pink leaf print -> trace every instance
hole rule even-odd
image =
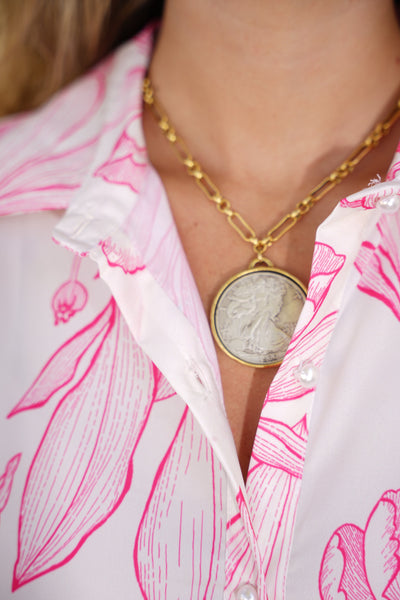
[[[380,194],[376,191],[374,189],[375,186],[372,186],[370,193],[361,196],[357,194],[348,198],[343,198],[340,202],[340,206],[346,208],[358,208],[371,209],[375,209],[377,201],[380,197]]]
[[[226,591],[228,597],[248,575],[247,569],[251,568],[251,580],[254,584],[257,573],[254,563],[254,555],[259,556],[260,567],[268,590],[263,594],[271,600],[279,600],[285,596],[285,577],[288,563],[298,495],[298,489],[304,462],[307,434],[307,430],[305,417],[291,429],[283,423],[262,417],[259,428],[263,433],[255,443],[252,460],[254,465],[249,472],[246,486],[248,492],[251,521],[251,535],[257,539],[257,545],[251,551],[243,520],[246,516],[245,504],[239,493],[238,504],[241,509],[242,517],[239,513],[228,523],[226,549]]]
[[[345,256],[335,252],[331,246],[317,242],[315,246],[307,297],[307,302],[311,302],[313,306],[313,314],[319,309],[328,293],[331,286],[335,278],[342,268],[345,262]]]
[[[357,600],[375,600],[365,577],[364,561],[363,532],[358,528],[353,525],[345,525],[340,528],[340,532],[334,534],[329,542],[325,552],[323,561],[324,563],[323,572],[320,576],[320,595],[322,599],[337,600],[346,600],[349,598],[357,598]],[[346,563],[344,558],[346,554]]]
[[[110,267],[119,267],[127,274],[133,274],[144,269],[145,267],[140,257],[134,253],[131,246],[124,247],[122,243],[118,245],[115,240],[109,237],[101,243],[101,248],[105,256]]]
[[[51,209],[66,208],[71,198],[87,176],[104,135],[114,128],[119,128],[116,137],[133,114],[139,115],[141,110],[141,99],[140,90],[147,63],[152,41],[152,30],[148,27],[142,34],[137,44],[133,42],[127,43],[77,82],[69,86],[41,109],[29,114],[10,118],[0,129],[5,151],[0,158],[0,214],[8,214],[21,211],[28,212]],[[103,174],[107,179],[108,173],[106,169]],[[47,135],[40,135],[45,130]]]
[[[352,524],[345,524],[336,530],[327,544],[322,561],[319,580],[320,596],[322,600],[398,600],[400,596],[400,559],[399,555],[400,539],[400,490],[388,490],[382,496],[370,514],[365,531]]]
[[[6,466],[5,471],[0,477],[0,514],[2,513],[6,506],[8,502],[12,487],[14,476],[20,462],[21,454],[17,454],[9,460]]]
[[[176,393],[162,373],[155,367],[155,377],[157,388],[157,392],[155,400],[158,402],[162,400],[165,400],[177,394]]]
[[[9,134],[8,143],[3,144],[7,154],[2,157],[0,168],[0,214],[8,214],[18,211],[30,212],[36,210],[63,208],[67,206],[72,191],[80,186],[93,154],[98,135],[93,132],[90,123],[97,115],[105,94],[105,86],[104,69],[100,67],[84,80],[83,85],[69,87],[41,110],[14,121],[15,127],[5,131]],[[39,134],[44,130],[51,133],[45,136]],[[76,107],[71,111],[70,106]]]
[[[137,202],[129,216],[126,226],[128,236],[134,238],[145,262],[146,266],[171,299],[182,311],[195,328],[199,335],[206,353],[211,364],[215,366],[215,347],[210,343],[208,322],[202,306],[194,280],[179,238],[162,184],[156,172],[150,167],[147,172],[144,196],[143,201]],[[219,380],[219,373],[215,372],[215,377]],[[164,261],[159,260],[160,254],[164,257]]]
[[[130,486],[132,474],[132,456],[147,420],[156,391],[153,365],[137,346],[119,312],[115,310],[115,318],[98,348],[87,373],[62,399],[54,412],[30,467],[23,495],[19,527],[18,559],[15,566],[13,590],[64,564],[72,558],[87,538],[109,518],[121,503]]]
[[[130,134],[127,128],[122,134],[115,146],[109,159],[97,169],[95,175],[101,177],[106,181],[115,184],[126,185],[136,192],[139,191],[145,169],[147,164],[146,151],[144,147],[138,145],[136,141]],[[137,119],[141,119],[141,112],[134,117],[130,127],[133,128],[132,123]]]
[[[305,357],[318,368],[321,366],[327,345],[335,323],[337,312],[332,312],[318,321],[318,314],[336,277],[345,263],[345,256],[336,253],[331,246],[321,243],[316,243],[315,248],[307,298],[303,313],[305,324],[296,329],[281,367],[268,393],[266,401],[270,402],[294,400],[310,393],[313,388],[305,388],[298,380],[294,374],[299,365],[298,360],[299,356]]]
[[[86,374],[97,354],[99,348],[115,322],[115,303],[112,299],[102,312],[87,326],[74,335],[57,350],[43,368],[33,383],[9,415],[10,417],[22,411],[43,406],[59,390],[68,384],[77,384],[74,380],[81,362],[85,360],[89,363],[82,377]]]
[[[144,597],[148,600],[175,600],[182,597],[186,600],[220,598],[220,591],[215,591],[220,571],[223,567],[222,550],[222,541],[225,535],[225,523],[222,507],[223,479],[220,465],[216,462],[207,440],[186,408],[173,441],[159,468],[142,520],[135,543],[134,556],[135,571]],[[193,483],[197,481],[202,481],[201,488]],[[173,531],[176,536],[173,540]]]
[[[262,417],[256,438],[253,453],[256,464],[250,470],[248,474],[247,486],[253,523],[262,556],[263,569],[267,584],[268,599],[278,599],[284,596],[286,570],[288,562],[298,496],[298,488],[302,474],[306,449],[307,431],[304,417],[292,429],[283,423]]]
[[[244,527],[243,521],[239,513],[227,523],[226,556],[225,571],[226,575],[225,590],[225,594],[227,598],[233,597],[234,592],[242,581],[247,581],[256,584],[257,572],[247,534]]]
[[[250,510],[262,558],[262,567],[270,600],[277,600],[285,595],[285,582],[303,467],[308,433],[306,421],[306,415],[294,426],[268,418],[262,414],[255,439],[247,484]],[[304,386],[298,378],[296,372],[299,366],[299,357],[309,362],[318,369],[321,365],[337,316],[337,310],[327,314],[325,301],[333,282],[345,263],[345,256],[336,253],[332,247],[326,244],[316,243],[307,299],[300,322],[295,332],[284,360],[267,395],[264,411],[267,411],[269,402],[290,402],[311,393],[313,388]]]
[[[395,179],[400,169],[400,160],[395,160],[391,166],[390,167],[387,174],[386,179],[387,181],[391,181]],[[399,144],[396,150],[397,157],[396,158],[398,159],[399,157],[400,148],[400,144]]]
[[[144,28],[139,34],[135,36],[134,40],[136,45],[138,49],[143,55],[147,59],[150,55],[154,43],[153,34],[154,30],[157,29],[157,25],[155,23],[151,23]]]
[[[78,281],[79,267],[82,260],[80,256],[74,256],[70,276],[68,281],[61,285],[55,293],[52,300],[52,304],[55,320],[55,326],[61,322],[65,323],[69,321],[72,316],[77,312],[83,310],[86,304],[88,295],[87,291],[84,285]]]
[[[296,399],[304,396],[310,393],[314,388],[305,388],[298,379],[296,375],[296,371],[299,366],[298,356],[306,356],[309,361],[318,368],[321,366],[325,354],[325,350],[336,321],[337,313],[336,311],[323,318],[320,322],[315,323],[313,318],[302,331],[302,335],[293,338],[286,356],[279,370],[278,375],[269,390],[266,401],[270,402],[287,401]]]
[[[300,435],[283,423],[262,417],[261,416],[259,424],[260,431],[255,440],[253,451],[253,455],[255,460],[266,465],[280,469],[296,477],[301,477],[303,469],[306,446],[306,439]],[[304,421],[303,419],[297,427],[303,427]]]
[[[381,236],[380,243],[376,246],[367,241],[363,243],[355,264],[361,275],[360,281],[358,287],[362,292],[383,302],[392,312],[397,319],[400,320],[400,255],[398,249],[398,242],[400,234],[400,229],[399,220],[393,216],[383,216],[377,225],[378,230]]]
[[[341,200],[340,205],[345,208],[349,207],[354,208],[375,209],[379,201],[390,196],[399,195],[400,191],[398,181],[392,182],[392,184],[388,181],[381,181],[379,177],[378,178],[370,182],[368,193],[365,193],[365,191],[357,192],[349,197]]]

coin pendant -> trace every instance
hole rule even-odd
[[[299,280],[287,272],[271,267],[258,267],[241,272],[228,280],[219,291],[214,300],[211,311],[211,327],[215,340],[225,353],[239,362],[254,367],[278,366],[284,358],[306,298],[307,289]]]

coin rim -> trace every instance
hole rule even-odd
[[[245,276],[258,272],[262,272],[275,273],[288,279],[297,285],[304,294],[304,303],[307,296],[307,288],[299,279],[286,271],[275,267],[256,267],[242,271],[229,278],[218,291],[215,296],[210,311],[210,320],[213,336],[218,345],[228,356],[241,364],[255,368],[266,368],[279,366],[282,362],[282,360],[277,362],[264,364],[252,363],[239,358],[230,352],[221,339],[216,326],[216,314],[218,309],[218,305],[225,290],[235,281]]]

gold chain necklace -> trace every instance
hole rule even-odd
[[[159,127],[173,148],[179,159],[204,194],[226,218],[228,222],[244,241],[252,245],[255,256],[248,268],[228,280],[217,293],[211,309],[211,327],[215,340],[225,353],[239,362],[254,367],[277,366],[282,362],[306,298],[307,289],[297,278],[283,270],[275,268],[270,260],[264,256],[269,247],[283,236],[329,192],[354,170],[361,161],[389,132],[400,115],[400,99],[384,120],[376,125],[359,146],[333,171],[311,190],[307,196],[295,205],[294,209],[283,217],[261,238],[257,236],[254,230],[223,195],[190,152],[182,138],[178,135],[165,110],[157,99],[149,77],[144,79],[143,94],[144,103],[150,107]]]

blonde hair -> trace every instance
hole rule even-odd
[[[162,8],[162,0],[0,0],[0,115],[30,109],[41,104],[56,91],[92,66],[117,45],[134,34],[150,20],[160,16]]]

